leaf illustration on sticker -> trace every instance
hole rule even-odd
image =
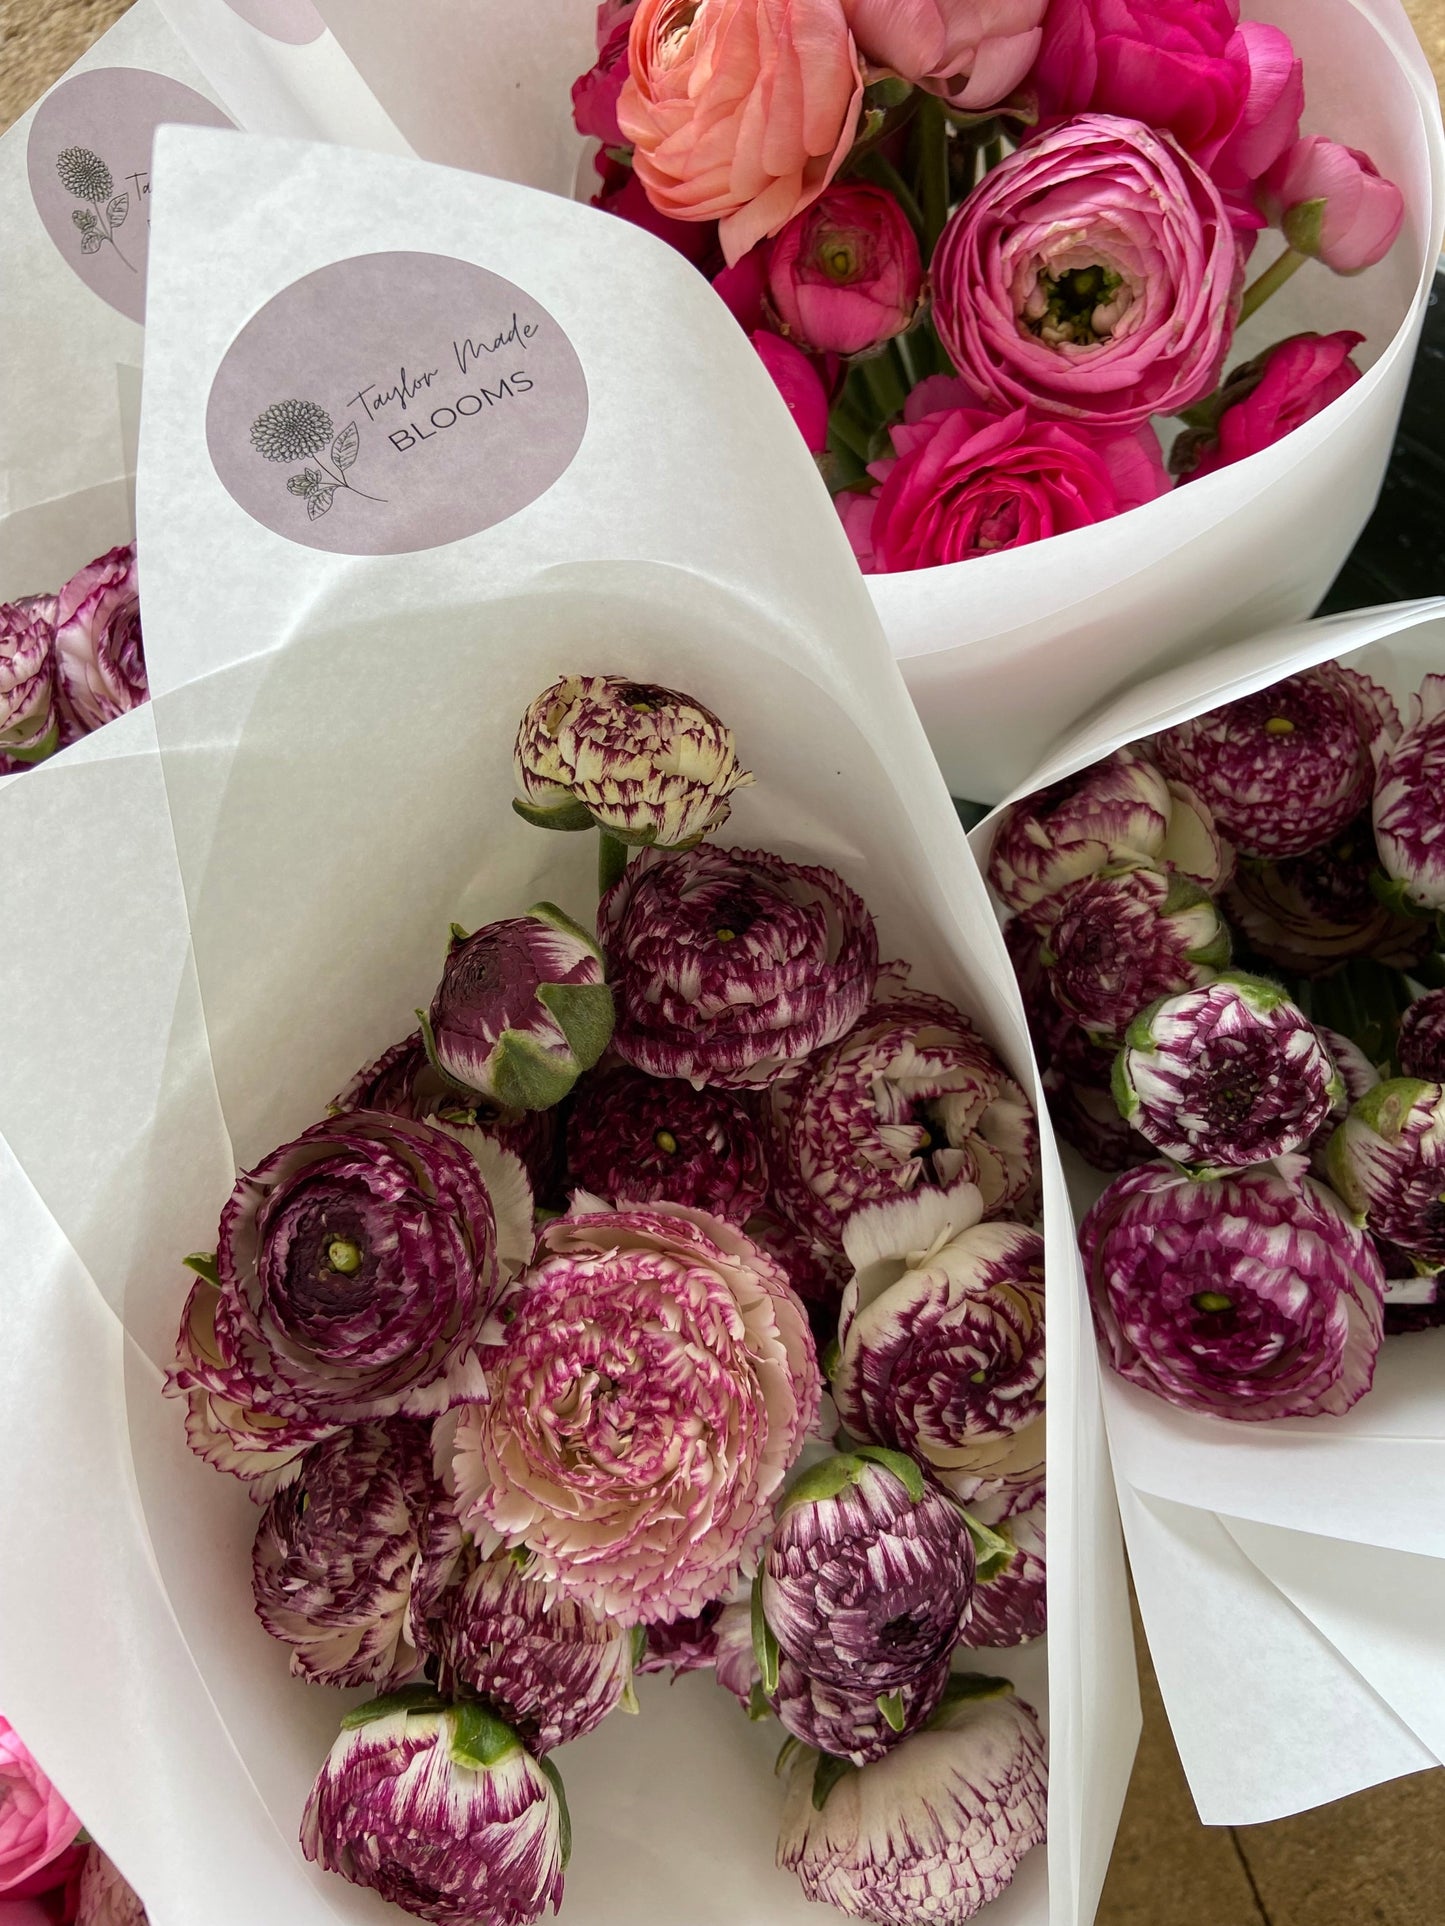
[[[314,520],[329,510],[338,487],[372,501],[385,500],[352,487],[346,472],[356,461],[360,443],[359,428],[354,421],[335,434],[333,420],[325,408],[311,400],[293,397],[272,403],[251,421],[250,438],[253,448],[268,462],[290,462],[312,457],[319,463],[287,478],[287,491],[306,500],[308,517]],[[333,469],[320,460],[320,451],[328,446]]]
[[[359,450],[359,428],[353,420],[335,439],[331,449],[331,458],[337,469],[343,472],[351,467],[357,457]]]
[[[98,226],[97,218],[89,208],[77,208],[72,211],[71,218],[76,227],[83,233],[94,231]]]
[[[95,231],[89,231],[84,234],[81,243],[81,253],[87,255],[98,253],[103,243],[104,236]]]
[[[331,508],[335,492],[335,486],[320,489],[309,496],[307,504],[308,517],[313,520],[317,519]]]
[[[107,214],[113,229],[122,225],[127,217],[129,206],[129,193],[122,193],[111,200],[107,208]]]

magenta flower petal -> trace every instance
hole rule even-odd
[[[1332,1192],[1310,1178],[1292,1182],[1269,1166],[1213,1181],[1194,1181],[1167,1165],[1150,1165],[1117,1178],[1084,1220],[1080,1238],[1099,1335],[1113,1367],[1126,1379],[1180,1407],[1235,1420],[1340,1415],[1369,1390],[1381,1335],[1383,1278],[1378,1256]]]

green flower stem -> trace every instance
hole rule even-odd
[[[606,829],[600,831],[598,862],[599,894],[604,895],[622,876],[626,868],[630,852],[626,844]]]
[[[915,128],[915,149],[920,186],[925,260],[930,260],[948,219],[949,209],[948,125],[943,104],[935,96],[927,95],[920,101]]]
[[[983,151],[983,171],[986,173],[999,165],[1004,156],[1004,140],[1000,136],[989,140],[985,145]]]
[[[921,237],[924,230],[924,216],[916,195],[902,175],[882,153],[875,150],[864,155],[854,170],[860,177],[891,192],[898,201],[910,223]]]
[[[907,393],[900,364],[892,353],[886,350],[858,363],[859,373],[871,401],[881,420],[887,420],[902,409]]]
[[[1309,257],[1287,247],[1285,252],[1250,285],[1244,294],[1240,317],[1240,326],[1249,320],[1266,301],[1282,288],[1303,265]]]

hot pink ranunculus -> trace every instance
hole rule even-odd
[[[769,246],[765,243],[754,248],[731,265],[723,267],[712,279],[713,287],[745,332],[751,334],[766,325],[765,300],[767,288]]]
[[[1029,404],[1051,414],[1125,426],[1179,411],[1213,390],[1232,338],[1243,271],[1228,215],[1214,181],[1178,147],[1137,122],[1090,114],[1035,136],[990,172],[949,221],[933,260],[934,324],[955,365],[978,393],[1002,409]]]
[[[1394,244],[1404,220],[1404,199],[1397,185],[1381,176],[1369,155],[1321,136],[1310,136],[1296,142],[1273,166],[1260,184],[1259,202],[1272,224],[1281,227],[1291,248],[1316,258],[1339,274],[1355,274],[1380,261]]]
[[[774,333],[761,329],[751,335],[752,342],[790,411],[811,452],[820,454],[827,446],[829,405],[827,390],[815,363],[793,343]]]
[[[81,1823],[50,1781],[8,1721],[0,1715],[0,1894],[26,1895],[50,1889],[48,1880],[37,1882],[36,1876],[50,1867],[73,1845]]]
[[[148,688],[143,651],[135,549],[128,545],[114,548],[90,563],[69,580],[59,593],[56,615],[55,651],[62,701],[82,733],[96,729],[147,700]]]
[[[916,315],[923,288],[923,267],[917,238],[898,201],[881,187],[853,182],[833,185],[782,230],[769,252],[768,289],[775,310],[789,336],[816,352],[852,355],[876,346],[907,329]]]
[[[623,140],[617,119],[617,103],[628,73],[628,48],[631,8],[614,18],[605,39],[599,35],[599,54],[594,66],[574,82],[571,93],[574,124],[581,135],[598,139],[608,145],[621,145]],[[598,13],[618,12],[603,6]]]
[[[1242,54],[1248,68],[1248,88],[1235,124],[1209,166],[1216,182],[1225,190],[1241,188],[1259,179],[1298,138],[1305,97],[1303,65],[1285,31],[1271,24],[1251,20],[1242,22],[1229,46],[1233,56]]]
[[[1356,383],[1362,374],[1350,356],[1365,338],[1358,333],[1343,331],[1329,335],[1305,334],[1289,338],[1233,372],[1220,394],[1224,405],[1214,428],[1187,431],[1176,440],[1169,460],[1174,472],[1186,480],[1205,475],[1263,450],[1314,417]]]
[[[1096,523],[1164,493],[1168,485],[1159,446],[1151,426],[1119,429],[1048,420],[1023,407],[1002,416],[968,405],[948,407],[901,423],[892,430],[894,455],[869,467],[877,485],[869,495],[843,494],[837,498],[846,530],[865,573],[907,570],[961,561]]]
[[[1009,96],[1027,74],[1041,43],[1041,23],[1049,0],[843,0],[850,28],[865,59],[948,98],[952,104],[972,112],[989,107]]]
[[[862,108],[862,71],[840,0],[642,0],[631,25],[628,80],[617,108],[621,131],[634,147],[634,166],[655,207],[677,220],[719,220],[723,251],[730,263],[814,200],[841,166],[851,148]]]

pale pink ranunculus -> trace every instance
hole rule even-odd
[[[1343,331],[1328,335],[1303,334],[1284,340],[1232,373],[1219,395],[1224,404],[1214,427],[1187,431],[1178,437],[1171,452],[1171,468],[1184,479],[1192,479],[1218,470],[1273,445],[1326,408],[1360,379],[1361,372],[1350,355],[1365,337],[1355,332]]]
[[[114,1864],[96,1845],[92,1844],[88,1849],[79,1889],[79,1909],[75,1917],[75,1926],[147,1926],[147,1914],[143,1903]]]
[[[59,593],[56,615],[55,649],[62,699],[82,733],[95,729],[147,701],[148,689],[143,652],[135,548],[124,544],[90,562],[66,583]]]
[[[917,238],[896,197],[879,187],[861,182],[836,183],[785,226],[771,246],[768,265],[768,289],[774,310],[789,337],[815,352],[854,355],[877,346],[908,329],[917,313],[923,287],[923,267]]]
[[[950,103],[969,112],[988,108],[1007,98],[1025,78],[1041,44],[1041,25],[1049,0],[843,0],[851,31],[865,59],[949,99]]]
[[[1089,114],[1037,135],[991,171],[951,218],[933,259],[934,321],[947,352],[977,393],[1001,409],[1031,404],[1045,413],[1122,426],[1181,411],[1213,390],[1233,335],[1243,275],[1230,220],[1215,183],[1178,146],[1137,122]]]
[[[641,0],[629,33],[629,74],[618,105],[619,127],[633,146],[636,172],[656,208],[676,220],[718,220],[723,253],[731,263],[813,201],[836,173],[852,147],[862,108],[863,80],[859,57],[839,0]]]
[[[1322,262],[1338,274],[1355,274],[1381,261],[1393,245],[1404,222],[1404,199],[1398,186],[1382,176],[1368,155],[1322,136],[1310,136],[1296,142],[1272,167],[1260,184],[1259,201],[1270,222],[1280,227],[1291,247]]]
[[[819,455],[827,446],[829,405],[827,391],[816,364],[793,343],[765,329],[759,329],[750,336],[752,343],[793,417],[811,452]]]
[[[893,455],[869,466],[876,485],[870,494],[846,493],[835,498],[864,573],[893,572],[961,561],[1097,523],[1166,492],[1168,484],[1158,440],[1149,424],[1123,429],[1052,420],[1023,407],[1004,415],[962,404],[904,420],[892,428]]]
[[[56,1862],[74,1842],[81,1822],[60,1795],[8,1721],[0,1715],[0,1895],[27,1894],[48,1890],[47,1882],[36,1883],[36,1876]]]

